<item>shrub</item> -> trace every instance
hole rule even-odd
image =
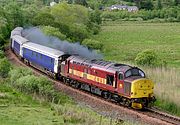
[[[12,66],[10,64],[6,58],[4,58],[0,60],[0,77],[5,78],[7,77],[10,70],[10,66]]]
[[[79,42],[81,43],[84,39],[89,37],[90,35],[90,34],[87,29],[88,29],[86,25],[80,24],[75,24],[73,25],[69,25],[70,29],[69,28],[69,32],[67,36],[72,40],[70,41]]]
[[[1,49],[0,51],[0,59],[4,58],[5,56],[3,51]]]
[[[31,75],[32,75],[32,70],[22,67],[17,67],[19,68],[15,68],[13,69],[9,72],[11,84],[14,84],[16,81],[17,80],[22,77],[24,76]]]
[[[159,59],[156,53],[152,50],[145,50],[137,54],[136,58],[135,59],[136,64],[140,65],[155,66],[163,65],[164,61],[163,63],[162,60]]]
[[[33,75],[31,70],[24,68],[20,67],[22,68],[18,68],[11,70],[10,75],[11,85],[16,88],[23,92],[30,94],[32,94],[36,93],[36,95],[41,96],[51,102],[52,100],[55,103],[64,104],[68,102],[71,102],[71,100],[65,95],[56,91],[51,81],[44,77],[38,77]]]
[[[85,39],[84,41],[83,39],[82,45],[86,46],[90,49],[94,49],[101,50],[103,48],[103,44],[100,42],[96,40],[89,39]]]

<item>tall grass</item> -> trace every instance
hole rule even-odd
[[[155,85],[154,91],[156,96],[157,96],[158,100],[156,104],[160,107],[167,110],[180,116],[180,71],[179,69],[171,68],[160,67],[156,68],[149,68],[145,67],[143,68],[145,71],[147,75],[148,73],[148,77],[154,81]]]

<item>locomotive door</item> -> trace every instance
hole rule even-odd
[[[124,77],[122,72],[118,72],[117,75],[117,87],[119,92],[122,93],[123,93],[124,79]]]

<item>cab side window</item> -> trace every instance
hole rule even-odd
[[[113,86],[114,76],[112,75],[107,75],[107,83],[106,84]]]
[[[119,73],[119,80],[123,80],[124,78],[123,79],[123,74],[121,73]]]

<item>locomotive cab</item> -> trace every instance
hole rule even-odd
[[[129,67],[125,66],[121,68],[121,70],[116,72],[117,84],[117,89],[119,94],[124,96],[122,100],[125,105],[130,106],[137,109],[142,109],[142,108],[150,106],[151,103],[155,101],[155,99],[153,95],[154,84],[150,79],[146,78],[145,73],[140,69],[136,67]]]
[[[154,100],[153,91],[154,87],[154,83],[149,79],[145,77],[145,73],[141,70],[138,68],[134,67],[126,71],[124,75],[125,79],[124,78],[124,83],[127,84],[129,83],[129,95],[131,99],[132,105],[130,105],[134,108],[141,109],[144,107],[148,107],[150,103],[152,103]]]

